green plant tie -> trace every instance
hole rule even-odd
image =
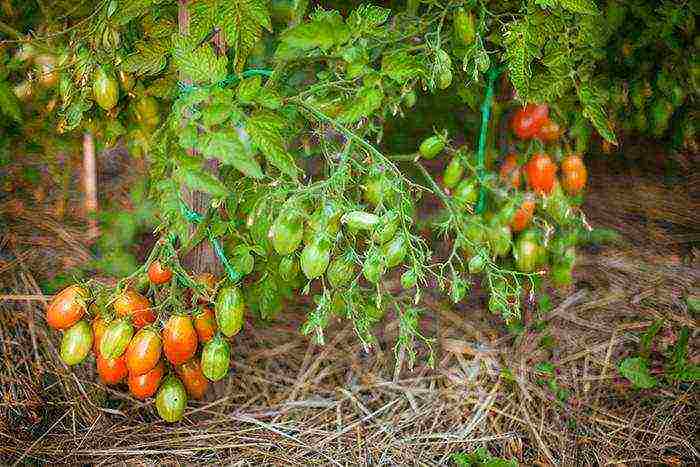
[[[502,71],[503,67],[494,67],[489,70],[487,74],[487,86],[485,95],[481,107],[482,116],[480,132],[476,157],[477,177],[480,184],[480,188],[476,208],[475,210],[476,214],[482,214],[486,207],[486,189],[483,183],[483,178],[485,170],[485,152],[487,135],[492,103],[493,103],[494,87],[496,80]]]
[[[222,264],[230,280],[235,283],[239,281],[242,276],[243,275],[233,267],[227,257],[218,239],[209,231],[208,233],[208,237],[211,244],[217,257]],[[190,222],[194,224],[198,224],[203,221],[203,216],[190,208],[181,198],[180,200],[180,209],[183,216]]]
[[[260,76],[269,77],[273,75],[273,71],[268,69],[248,69],[239,74],[234,73],[227,76],[227,77],[215,84],[210,86],[198,86],[190,83],[178,82],[178,86],[181,94],[186,94],[193,91],[198,88],[205,87],[217,87],[224,88],[231,84],[238,82],[239,80],[255,76]]]

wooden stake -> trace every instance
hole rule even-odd
[[[98,211],[97,183],[97,178],[96,161],[94,139],[93,134],[88,131],[83,134],[83,185],[85,197],[84,200],[84,213],[88,220],[88,238],[92,240],[96,239],[99,234],[98,225],[96,215]]]

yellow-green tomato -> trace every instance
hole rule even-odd
[[[304,248],[302,251],[300,259],[300,266],[305,276],[310,280],[321,276],[326,270],[330,261],[331,242],[324,238],[318,238]]]
[[[187,394],[184,386],[180,379],[172,375],[166,378],[161,385],[156,397],[156,405],[157,411],[161,418],[167,422],[173,423],[181,420],[184,414],[187,403]]]
[[[218,381],[225,377],[228,372],[230,363],[230,348],[229,343],[218,334],[203,346],[201,357],[201,368],[204,376],[211,381]]]
[[[240,332],[244,321],[245,305],[243,295],[240,289],[235,286],[224,287],[218,294],[215,305],[215,314],[218,328],[226,337],[232,337]]]
[[[432,159],[436,157],[445,147],[445,142],[439,135],[435,135],[424,140],[419,147],[419,151],[422,157],[426,159]]]
[[[95,100],[100,107],[107,111],[116,106],[119,96],[119,86],[117,81],[105,71],[102,67],[99,67],[95,73],[93,84],[93,93]]]
[[[100,352],[102,356],[107,359],[112,359],[120,357],[125,351],[134,334],[134,328],[128,319],[112,321],[107,327],[100,341]]]
[[[91,349],[93,341],[93,336],[92,329],[88,322],[84,320],[80,320],[68,329],[65,332],[62,339],[60,352],[61,358],[67,365],[74,365],[83,361]]]

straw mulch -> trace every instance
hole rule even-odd
[[[632,390],[616,371],[617,361],[636,352],[640,333],[658,318],[665,321],[657,346],[672,343],[681,326],[691,327],[690,360],[699,361],[697,316],[690,315],[683,299],[700,284],[700,228],[697,221],[699,179],[688,177],[670,185],[652,172],[631,173],[615,160],[593,164],[586,210],[593,225],[619,228],[628,240],[622,245],[589,248],[582,253],[574,287],[565,291],[552,291],[554,305],[545,327],[535,325],[535,306],[526,304],[523,334],[510,333],[500,320],[484,312],[485,296],[479,291],[457,307],[429,295],[422,321],[424,335],[434,338],[435,368],[426,367],[427,350],[422,347],[415,369],[408,369],[407,358],[394,359],[393,344],[397,331],[395,316],[388,316],[377,330],[379,342],[370,352],[364,352],[348,323],[335,323],[328,332],[326,346],[315,346],[297,333],[305,311],[304,303],[291,304],[287,313],[269,326],[249,321],[235,344],[232,376],[217,385],[207,401],[190,404],[184,421],[171,426],[159,420],[151,400],[143,403],[131,398],[122,386],[112,390],[98,383],[93,361],[68,369],[57,356],[58,334],[46,328],[39,281],[51,269],[89,257],[82,225],[53,221],[38,208],[27,208],[0,234],[0,288],[14,299],[0,300],[0,389],[0,463],[174,463],[297,464],[446,464],[453,453],[485,447],[493,454],[531,465],[669,464],[686,465],[700,462],[698,431],[700,396],[697,383],[668,385],[645,391]],[[534,365],[547,359],[556,364],[558,385],[570,394],[562,403],[542,383]],[[550,353],[538,344],[547,335],[556,343]]]

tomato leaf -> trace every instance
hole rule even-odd
[[[214,84],[224,80],[227,74],[227,60],[226,56],[217,56],[211,47],[197,47],[198,44],[189,36],[174,35],[172,51],[173,59],[176,69],[186,77],[190,79],[195,83],[210,84]]]
[[[348,26],[352,29],[353,33],[357,35],[364,34],[376,35],[382,32],[379,26],[386,22],[392,10],[373,5],[363,4],[351,13],[347,21]]]
[[[410,80],[426,76],[426,71],[418,56],[411,55],[406,51],[400,51],[396,53],[385,55],[382,60],[382,73],[400,84],[404,84]]]
[[[202,167],[192,166],[185,167],[178,167],[174,174],[177,180],[192,190],[205,192],[217,197],[226,197],[228,194],[228,190],[222,182],[212,174],[206,171]]]
[[[582,84],[578,90],[578,96],[583,108],[583,115],[588,118],[601,136],[610,143],[617,145],[618,143],[611,124],[604,109],[604,100],[601,91],[588,84]]]
[[[349,107],[345,109],[339,117],[340,120],[346,123],[352,123],[356,122],[362,118],[367,117],[376,111],[381,106],[384,95],[383,91],[379,88],[374,86],[365,86],[359,90],[354,99]]]
[[[282,130],[285,125],[284,120],[277,114],[267,111],[263,111],[253,114],[247,121],[246,126],[246,130],[250,136],[253,143],[263,154],[268,162],[282,172],[292,178],[298,178],[299,171],[292,157],[286,150],[282,134]]]
[[[233,166],[245,175],[257,179],[263,178],[263,173],[261,167],[253,155],[246,150],[237,133],[233,130],[215,132],[211,135],[207,143],[202,149],[203,155],[208,158],[216,158],[224,164]]]
[[[0,112],[10,118],[18,122],[22,122],[22,114],[19,101],[6,81],[0,81]]]
[[[642,389],[647,389],[655,387],[657,384],[657,380],[650,374],[646,360],[640,357],[629,357],[620,362],[618,367],[620,374],[631,382],[635,388]]]

